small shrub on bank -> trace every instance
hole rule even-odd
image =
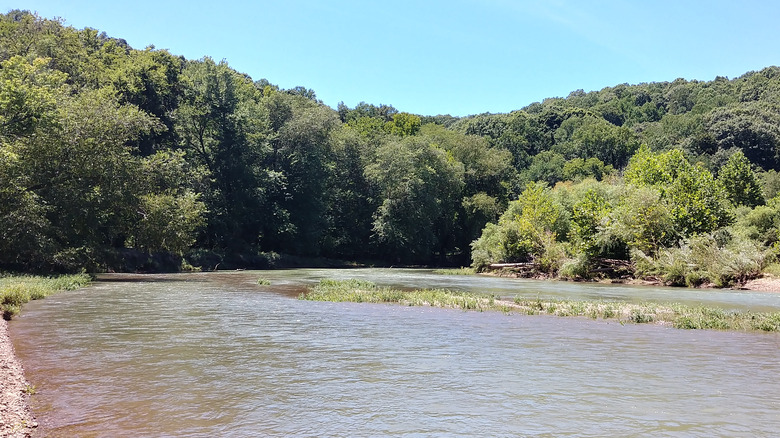
[[[587,279],[591,278],[590,264],[588,257],[584,254],[579,254],[577,257],[565,260],[562,264],[559,271],[559,275],[562,279],[575,280]]]

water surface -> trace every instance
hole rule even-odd
[[[780,427],[780,337],[776,334],[676,330],[652,325],[630,325],[585,319],[513,315],[390,305],[310,302],[294,299],[303,288],[321,278],[363,278],[398,287],[441,287],[486,291],[504,296],[597,297],[612,299],[698,302],[730,308],[780,309],[778,295],[508,280],[499,278],[438,276],[427,271],[374,269],[366,270],[308,270],[138,276],[111,275],[89,288],[60,294],[29,304],[9,326],[30,380],[37,388],[33,406],[49,436],[78,437],[169,436],[173,437],[308,436],[439,436],[773,436]],[[270,288],[254,285],[259,276],[272,280]]]

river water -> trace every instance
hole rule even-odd
[[[780,428],[780,334],[679,330],[651,325],[623,325],[610,321],[383,305],[300,301],[294,297],[320,278],[363,278],[398,287],[439,287],[484,291],[506,296],[678,301],[739,309],[780,310],[780,294],[636,287],[515,280],[469,276],[443,276],[420,270],[362,269],[358,270],[305,270],[161,275],[107,275],[92,286],[31,303],[8,325],[30,381],[37,387],[32,406],[47,436],[59,437],[346,437],[391,436],[417,437],[614,436],[776,436]],[[271,286],[256,286],[255,281],[261,276],[273,281]]]

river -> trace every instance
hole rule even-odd
[[[609,436],[775,436],[780,427],[780,334],[680,330],[652,325],[623,325],[610,321],[383,305],[299,301],[295,296],[321,278],[362,278],[397,287],[443,287],[513,296],[673,301],[737,309],[780,310],[780,294],[639,287],[505,279],[476,276],[441,276],[428,271],[387,269],[307,270],[151,275],[107,275],[90,287],[30,303],[9,325],[17,352],[36,391],[32,406],[48,437],[244,437],[248,436],[353,437],[386,436],[422,437]],[[270,279],[272,286],[256,286],[257,277]]]

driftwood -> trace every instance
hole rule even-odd
[[[535,266],[538,265],[532,262],[528,262],[524,263],[500,263],[488,265],[490,269],[513,268],[519,268],[531,266]]]
[[[632,276],[634,269],[633,265],[629,260],[609,259],[594,259],[592,262],[592,266],[589,270],[589,272],[605,276],[611,278],[626,278]]]
[[[498,276],[508,276],[522,278],[538,277],[541,273],[539,263],[527,262],[525,263],[504,263],[492,264],[488,266],[488,269],[492,271],[497,271]]]

